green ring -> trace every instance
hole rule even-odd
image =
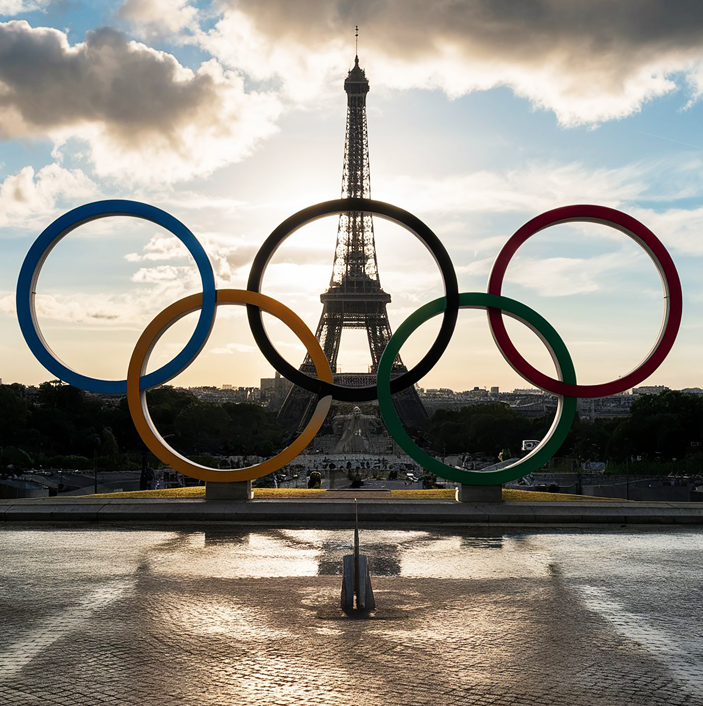
[[[393,362],[407,339],[421,324],[444,311],[446,307],[446,299],[441,297],[425,305],[409,316],[392,336],[380,359],[377,372],[378,397],[380,412],[389,432],[403,450],[424,468],[441,477],[467,485],[496,485],[520,478],[539,469],[557,452],[567,436],[576,413],[577,399],[573,397],[559,397],[556,415],[548,434],[532,452],[516,463],[500,470],[484,472],[463,470],[443,463],[422,450],[410,437],[403,426],[393,404],[390,388],[390,375]],[[575,385],[576,377],[574,367],[566,345],[553,327],[534,310],[515,300],[502,296],[476,292],[459,294],[459,308],[499,309],[526,325],[538,335],[548,348],[555,363],[560,381]]]

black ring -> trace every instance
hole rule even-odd
[[[439,268],[443,281],[447,305],[437,337],[430,349],[416,366],[391,381],[391,393],[397,393],[413,385],[430,371],[444,353],[452,337],[458,316],[459,296],[457,277],[450,257],[439,239],[427,225],[405,210],[384,202],[362,198],[346,198],[323,202],[306,208],[289,217],[274,230],[261,246],[252,264],[247,287],[249,291],[260,292],[263,276],[267,265],[281,243],[296,230],[304,225],[327,215],[354,211],[370,213],[397,223],[413,233],[431,252]],[[313,393],[324,395],[332,395],[334,399],[351,402],[369,401],[377,398],[377,386],[351,387],[328,383],[311,377],[290,365],[277,351],[268,337],[263,323],[261,310],[254,305],[247,304],[247,314],[253,336],[258,346],[270,364],[282,375],[295,384]]]

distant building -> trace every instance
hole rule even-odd
[[[530,418],[538,418],[555,412],[557,405],[557,398],[550,395],[543,395],[539,396],[531,395],[526,395],[513,403],[510,403],[510,407],[517,413]]]
[[[652,385],[650,386],[643,386],[637,387],[632,389],[632,395],[636,396],[641,395],[654,395],[671,389],[666,386],[658,385]]]
[[[630,413],[631,406],[636,397],[630,394],[619,394],[600,398],[579,398],[577,402],[577,410],[581,419],[586,420],[600,418],[612,418],[627,417]]]
[[[187,388],[192,394],[202,401],[218,404],[223,404],[227,402],[236,403],[247,403],[260,404],[260,395],[259,388],[255,387],[236,387],[232,385],[226,386],[219,388],[215,386],[199,386]]]
[[[283,377],[277,371],[274,378],[260,378],[260,403],[273,409],[278,409],[282,406],[285,399],[293,385],[289,380]]]
[[[430,388],[423,390],[419,391],[422,397],[429,398],[440,398],[455,399],[455,393],[453,390],[446,388]]]

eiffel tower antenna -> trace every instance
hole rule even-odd
[[[375,375],[381,355],[392,335],[386,308],[392,297],[382,289],[378,270],[372,214],[355,211],[340,213],[332,272],[328,289],[320,297],[324,308],[315,334],[335,374],[335,383],[352,387],[371,386],[375,384]],[[355,62],[344,83],[347,100],[346,136],[341,191],[342,198],[371,198],[369,153],[366,106],[369,83],[356,55]],[[338,373],[337,361],[343,329],[366,329],[372,365],[367,373]],[[288,426],[306,424],[314,408],[314,396],[299,387],[292,387],[279,413],[279,420]],[[420,426],[428,416],[413,386],[395,395],[395,403],[401,418],[407,425]],[[392,377],[396,377],[407,371],[398,355],[393,366]],[[300,370],[314,376],[314,366],[308,354]],[[355,36],[358,44],[358,25]]]
[[[358,57],[358,44],[359,28],[357,24],[355,27],[355,55],[357,59]]]

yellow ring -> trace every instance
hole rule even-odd
[[[278,470],[291,461],[304,450],[320,429],[329,410],[332,400],[332,396],[326,396],[318,401],[312,418],[300,435],[287,447],[275,456],[259,464],[239,469],[214,469],[191,462],[168,445],[155,427],[148,411],[145,390],[139,391],[139,381],[147,365],[151,351],[163,333],[184,316],[202,307],[202,293],[183,298],[169,306],[154,319],[139,338],[129,363],[127,379],[127,397],[130,413],[140,437],[155,456],[166,465],[183,474],[201,480],[219,482],[228,482],[252,480]],[[260,293],[246,290],[226,289],[217,291],[217,304],[252,304],[273,315],[287,325],[305,346],[313,361],[319,379],[333,383],[332,371],[325,355],[314,335],[303,321],[291,310],[280,302]]]

